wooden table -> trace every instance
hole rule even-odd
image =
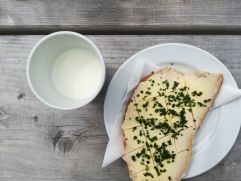
[[[0,0],[0,50],[0,181],[125,181],[129,181],[126,164],[120,159],[107,168],[101,169],[102,160],[108,140],[104,125],[103,114],[103,104],[106,91],[111,78],[120,65],[133,54],[142,49],[155,44],[170,42],[178,42],[192,44],[209,51],[221,60],[232,73],[240,88],[241,84],[241,0],[195,0],[191,1],[187,0],[123,0],[119,1],[103,0],[82,1],[78,0],[31,0]],[[104,88],[98,97],[91,103],[81,109],[70,111],[60,111],[49,108],[37,100],[28,87],[26,79],[25,70],[27,57],[34,44],[46,34],[61,30],[72,30],[86,35],[97,44],[103,54],[107,69],[107,76]],[[193,181],[241,181],[241,134],[225,159],[207,173],[188,180]]]

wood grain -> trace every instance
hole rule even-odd
[[[241,2],[238,0],[191,0],[135,0],[131,1],[127,0],[116,1],[108,0],[67,0],[69,1],[61,0],[0,0],[0,33],[24,33],[28,34],[48,32],[60,30],[71,30],[78,31],[90,34],[91,33],[128,33],[132,34],[155,33],[161,33],[184,32],[188,33],[213,32],[224,33],[231,32],[240,34],[241,26]]]
[[[240,61],[241,55],[241,36],[203,36],[163,36],[159,35],[145,36],[134,36],[128,35],[122,36],[114,35],[110,36],[101,35],[89,36],[98,46],[103,54],[106,63],[107,71],[107,76],[105,85],[99,96],[91,103],[81,109],[70,111],[60,111],[49,108],[38,101],[31,92],[26,81],[25,71],[26,61],[29,52],[33,45],[43,36],[0,36],[0,43],[0,133],[0,181],[64,181],[125,181],[129,180],[125,163],[121,159],[106,168],[101,169],[102,161],[106,145],[108,140],[104,126],[103,117],[103,104],[105,92],[109,82],[114,73],[125,60],[133,54],[142,49],[155,44],[170,42],[179,42],[191,44],[198,46],[209,51],[220,59],[227,67],[231,71],[237,82],[239,87],[241,87],[241,65]],[[221,181],[237,181],[241,180],[241,135],[239,135],[234,147],[225,159],[215,167],[203,175],[188,180],[193,181],[212,181],[216,180]]]

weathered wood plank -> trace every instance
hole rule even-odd
[[[98,33],[102,32],[109,33],[144,33],[151,32],[156,33],[167,32],[181,32],[185,31],[190,32],[206,32],[207,30],[215,32],[234,32],[238,33],[241,28],[241,2],[238,0],[205,0],[201,1],[197,0],[192,1],[180,0],[136,0],[132,1],[126,0],[117,1],[107,0],[93,0],[89,1],[73,0],[57,0],[44,0],[40,1],[34,0],[30,1],[18,0],[0,0],[0,31],[7,33],[16,33],[33,32],[37,33],[61,30],[72,30],[91,33]]]
[[[98,36],[89,36],[100,48],[106,61],[107,71],[107,76],[106,83],[102,92],[92,103],[80,109],[71,111],[60,111],[49,108],[38,101],[33,95],[29,89],[26,81],[25,70],[26,60],[31,47],[43,36],[1,36],[0,41],[0,133],[0,181],[31,181],[35,180],[54,181],[75,181],[80,180],[97,181],[124,181],[129,180],[125,163],[121,160],[102,170],[101,165],[105,149],[108,139],[105,130],[103,120],[103,102],[107,86],[112,76],[119,66],[129,57],[134,53],[149,46],[160,43],[173,42],[181,42],[196,45],[209,51],[216,56],[227,66],[234,76],[237,82],[239,87],[241,87],[241,65],[240,61],[241,55],[241,36],[163,36],[159,35],[145,36],[120,36],[116,35],[110,36],[100,35]],[[229,180],[236,181],[241,180],[241,135],[240,135],[233,149],[223,161],[210,171],[202,175],[188,180],[193,181],[211,181],[215,180],[224,181]]]

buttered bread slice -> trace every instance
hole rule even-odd
[[[157,73],[152,74],[139,83],[128,105],[122,127],[124,135],[124,140],[125,156],[129,171],[130,176],[133,181],[165,181],[171,180],[176,181],[180,180],[188,167],[191,158],[193,141],[200,125],[213,104],[222,84],[223,78],[222,74],[217,74],[205,72],[184,73],[174,68],[168,67],[162,69]]]

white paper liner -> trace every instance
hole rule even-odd
[[[145,76],[150,74],[152,71],[156,71],[161,68],[160,67],[140,59],[137,64],[133,67],[129,77],[127,89],[125,95],[124,95],[122,104],[120,105],[120,109],[117,114],[112,127],[111,132],[105,154],[103,162],[102,167],[106,167],[107,166],[111,163],[124,155],[123,140],[122,125],[126,107],[132,95],[135,88],[139,83]],[[234,88],[227,85],[223,84],[219,94],[216,99],[213,108],[214,109],[231,102],[237,99],[241,96],[241,90],[239,89]]]

